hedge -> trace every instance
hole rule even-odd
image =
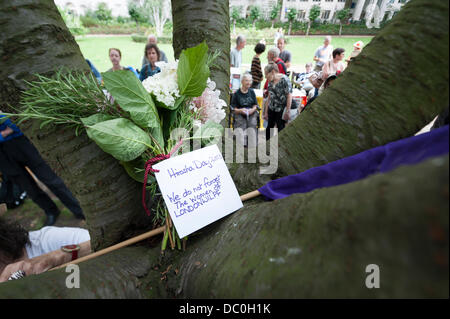
[[[132,34],[131,37],[134,42],[145,43],[147,42],[147,36],[142,34]],[[158,43],[167,44],[172,44],[172,37],[166,36],[158,36]]]

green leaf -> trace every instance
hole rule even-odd
[[[145,89],[139,79],[131,72],[127,70],[118,70],[120,71],[102,73],[105,86],[123,110],[129,112],[133,121],[142,128],[153,127],[157,127],[160,125],[157,111],[154,103],[149,93]]]
[[[205,89],[210,72],[207,64],[208,54],[208,47],[205,42],[203,42],[195,47],[183,50],[180,56],[177,72],[179,90],[180,94],[190,97],[197,97],[201,95]]]
[[[141,157],[132,161],[124,162],[125,161],[120,161],[120,163],[125,169],[129,176],[135,180],[140,183],[143,183],[145,170],[144,172],[145,161]]]
[[[81,120],[85,126],[90,126],[94,125],[100,122],[104,122],[105,121],[114,119],[114,117],[110,115],[106,114],[97,113],[85,118],[81,118]]]
[[[221,137],[224,129],[223,126],[218,123],[216,123],[212,121],[208,121],[196,130],[193,136],[194,139],[203,139],[201,140],[207,142],[214,138]]]
[[[159,145],[161,150],[163,150],[165,145],[165,142],[162,129],[161,126],[157,126],[159,127],[155,127],[149,128],[149,132],[151,135]]]
[[[91,125],[85,124],[88,136],[104,151],[119,160],[124,161],[130,161],[136,158],[144,152],[151,144],[151,140],[148,134],[128,119],[119,118],[117,119],[109,120]]]

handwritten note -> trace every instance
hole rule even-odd
[[[157,181],[170,214],[180,238],[184,237],[229,214],[241,208],[243,204],[217,145],[213,145],[202,149],[168,159],[153,166],[161,172],[155,174]]]

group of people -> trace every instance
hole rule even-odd
[[[125,66],[127,67],[121,65],[122,56],[122,52],[117,48],[110,48],[108,53],[112,66],[107,72],[111,72],[121,70],[128,70],[134,73],[139,80],[142,81],[162,71],[157,65],[157,61],[158,62],[162,61],[168,63],[167,55],[158,47],[157,42],[157,37],[152,34],[147,37],[147,43],[144,50],[144,56],[143,54],[141,69],[136,69],[131,66]],[[97,78],[100,83],[101,81],[101,75],[90,60],[86,60],[92,71]]]
[[[345,70],[346,66],[344,62],[346,51],[342,48],[333,49],[330,36],[326,36],[323,43],[315,52],[313,58],[315,66],[310,62],[305,65],[305,72],[299,73],[292,72],[292,82],[290,76],[292,53],[285,49],[286,41],[284,37],[277,32],[276,45],[267,51],[267,64],[264,69],[264,75],[261,65],[261,55],[265,52],[266,48],[264,39],[254,46],[255,55],[252,60],[250,71],[245,72],[241,77],[241,87],[233,93],[231,101],[231,109],[234,114],[234,129],[239,128],[243,130],[257,130],[257,115],[254,110],[260,110],[256,101],[254,89],[260,89],[264,78],[266,79],[263,88],[263,114],[266,130],[266,140],[270,139],[275,125],[279,132],[289,123],[298,116],[298,114],[329,86],[336,77]],[[246,37],[240,34],[236,40],[236,47],[231,50],[231,68],[239,68],[242,64],[242,51],[246,44]],[[302,107],[293,97],[293,84],[305,92],[301,92],[308,97],[308,103]],[[247,134],[248,138],[246,141],[239,132],[236,137],[243,144],[248,147],[256,144],[257,133]],[[361,52],[363,45],[361,40],[354,44],[354,49],[345,62],[349,62]]]

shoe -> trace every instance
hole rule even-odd
[[[46,222],[45,220],[44,226],[50,226],[54,225],[60,213],[57,214],[47,215]]]

